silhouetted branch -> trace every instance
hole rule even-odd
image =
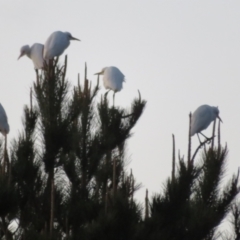
[[[176,180],[175,179],[175,138],[173,133],[172,135],[173,148],[172,157],[172,181]]]
[[[212,135],[211,147],[213,150],[214,144],[215,130],[216,121],[216,119],[213,124]]]
[[[188,166],[190,166],[191,154],[191,124],[192,118],[192,114],[190,111],[189,118],[189,128],[188,143]]]
[[[205,140],[205,141],[201,143],[195,151],[191,160],[191,164],[193,165],[195,157],[196,157],[197,153],[201,148],[203,146],[208,142],[214,138],[212,137]]]

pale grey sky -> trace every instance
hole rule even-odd
[[[127,168],[132,168],[137,181],[142,183],[143,187],[136,196],[143,202],[146,187],[150,190],[150,195],[160,190],[163,183],[170,174],[171,170],[172,146],[172,133],[176,134],[176,148],[181,150],[181,154],[187,155],[188,114],[202,104],[207,104],[219,107],[222,120],[222,143],[228,142],[229,151],[228,174],[236,173],[239,164],[240,108],[239,85],[240,74],[240,1],[204,0],[199,1],[187,0],[182,1],[160,0],[137,0],[65,1],[32,1],[28,0],[16,1],[8,1],[0,0],[0,27],[1,31],[0,46],[0,77],[1,91],[0,100],[7,113],[11,130],[9,136],[10,141],[22,128],[23,105],[29,103],[29,90],[35,77],[32,62],[26,57],[17,60],[21,46],[38,42],[43,43],[52,32],[58,30],[71,32],[73,36],[79,38],[82,42],[73,42],[64,54],[68,54],[69,65],[67,75],[72,84],[77,83],[77,76],[79,72],[83,77],[84,61],[88,64],[88,76],[93,82],[97,80],[93,74],[106,66],[116,66],[126,75],[126,82],[122,91],[116,94],[115,103],[120,106],[130,107],[131,100],[137,96],[137,89],[141,91],[142,97],[147,100],[147,107],[141,119],[133,130],[134,134],[128,143],[128,153],[131,157],[131,162]],[[193,141],[193,148],[197,146],[198,140],[194,136]],[[102,88],[101,93],[106,93],[101,81]],[[205,134],[210,135],[211,129],[209,129]]]

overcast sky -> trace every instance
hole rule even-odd
[[[164,182],[171,173],[172,145],[172,133],[176,136],[176,148],[181,150],[181,154],[187,156],[188,121],[189,112],[194,110],[203,103],[219,107],[222,120],[222,144],[227,143],[229,148],[227,177],[236,172],[239,165],[240,155],[239,146],[240,124],[240,103],[239,99],[240,75],[240,1],[204,0],[195,1],[191,0],[178,1],[144,0],[59,1],[32,1],[28,0],[16,1],[6,1],[0,0],[0,27],[1,31],[0,44],[0,86],[1,91],[0,100],[8,115],[10,127],[9,140],[13,139],[22,128],[23,105],[29,104],[29,91],[35,77],[32,63],[26,56],[17,61],[22,45],[37,43],[44,43],[49,35],[55,30],[68,31],[75,37],[81,39],[81,42],[72,42],[70,46],[65,52],[69,60],[67,76],[72,84],[76,84],[78,72],[83,77],[84,63],[88,63],[88,78],[94,82],[96,78],[93,74],[106,66],[116,66],[126,75],[126,82],[122,91],[116,94],[115,101],[117,106],[130,107],[132,99],[137,96],[137,90],[141,90],[142,98],[147,99],[147,106],[140,120],[133,130],[134,135],[128,142],[128,154],[131,160],[128,169],[132,168],[137,181],[142,183],[143,187],[137,194],[137,198],[143,201],[146,187],[150,190],[150,195],[160,191]],[[198,141],[196,136],[193,136],[193,149],[197,147]],[[210,136],[212,128],[203,133]],[[106,91],[101,83],[101,94]]]

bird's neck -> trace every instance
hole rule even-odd
[[[28,57],[31,59],[31,53],[30,48],[29,48],[25,50],[25,53],[27,56]]]

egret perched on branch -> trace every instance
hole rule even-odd
[[[43,56],[43,44],[36,43],[32,45],[30,49],[29,45],[24,45],[26,46],[21,47],[20,52],[20,56],[18,58],[19,60],[22,56],[26,55],[27,56],[33,61],[34,67],[37,71],[37,69],[42,69],[43,67],[43,61],[44,63]]]
[[[2,105],[1,104],[0,102],[0,131],[6,138],[6,136],[9,132],[10,129],[9,128],[7,116],[5,111]]]
[[[51,34],[46,41],[44,47],[44,51],[43,53],[44,59],[49,60],[47,59],[52,59],[61,55],[64,51],[70,44],[70,40],[75,40],[80,41],[80,40],[74,37],[68,32],[66,32],[56,31]]]
[[[95,74],[96,75],[103,75],[103,84],[105,88],[110,90],[114,91],[113,98],[113,103],[114,105],[115,94],[116,92],[121,91],[122,87],[123,81],[125,81],[125,77],[121,71],[116,67],[112,66],[108,67],[106,67],[102,69],[102,71]],[[106,95],[108,93],[107,91]]]
[[[204,130],[210,125],[211,122],[216,120],[217,117],[222,123],[221,117],[220,119],[219,114],[219,112],[218,107],[214,107],[207,105],[202,105],[196,109],[192,116],[191,127],[191,136],[193,136],[196,132],[197,134],[200,142],[199,134],[198,136],[199,133],[205,137],[206,139],[210,139],[200,132]]]

